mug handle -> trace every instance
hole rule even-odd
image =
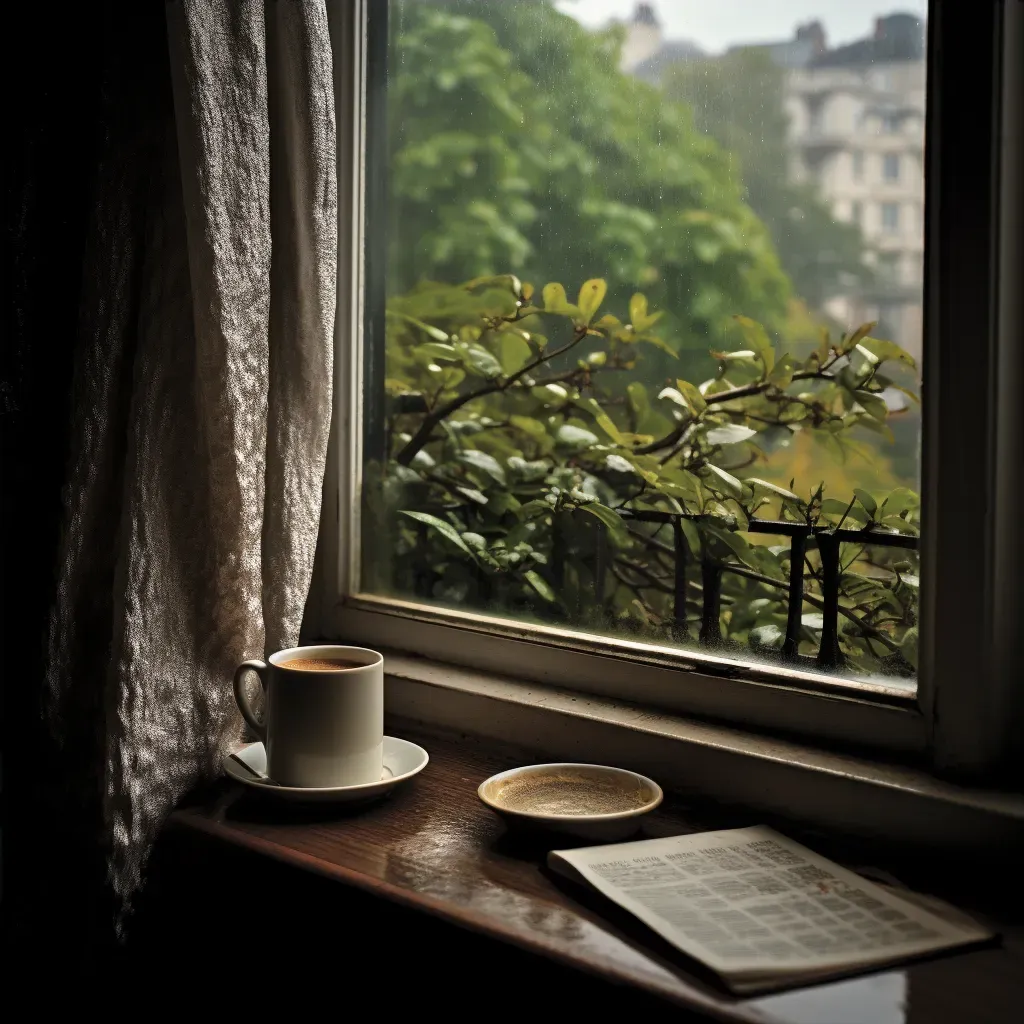
[[[265,674],[268,669],[267,663],[260,660],[248,660],[239,665],[234,674],[233,683],[234,695],[243,718],[253,731],[262,741],[266,742],[267,733],[265,724],[258,720],[249,702],[243,683],[245,673],[249,671],[255,672],[259,678],[265,695],[266,691],[266,679]]]

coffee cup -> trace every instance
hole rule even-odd
[[[363,648],[337,645],[320,645],[284,649],[265,660],[251,660],[241,663],[234,675],[234,695],[244,719],[266,746],[268,776],[279,785],[304,788],[334,788],[380,782],[383,770],[383,656],[377,652]],[[249,671],[258,675],[265,695],[263,722],[255,716],[243,683]]]

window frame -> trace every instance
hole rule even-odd
[[[382,281],[379,247],[367,246],[366,213],[384,176],[366,173],[366,161],[382,158],[366,148],[384,140],[367,126],[382,122],[386,27],[368,21],[368,0],[331,0],[329,13],[335,57],[340,227],[334,411],[317,566],[305,633],[418,654],[433,660],[633,701],[654,708],[710,717],[748,728],[812,737],[825,745],[896,754],[950,775],[976,779],[1006,778],[1006,768],[1019,771],[1020,759],[1011,742],[1024,702],[1011,686],[1013,657],[1019,657],[1013,618],[1021,609],[1020,542],[1012,529],[1014,503],[1021,492],[1020,443],[1013,433],[1022,418],[1011,400],[1024,389],[1024,359],[1005,343],[1022,324],[1020,298],[1011,284],[1021,263],[1020,231],[999,230],[999,215],[1021,208],[1009,185],[1021,171],[1020,143],[998,147],[1021,103],[1008,89],[1021,81],[1019,61],[1005,59],[1022,33],[1020,5],[997,5],[968,15],[949,0],[933,0],[928,29],[925,334],[930,354],[924,365],[924,410],[921,667],[916,698],[884,685],[856,689],[820,675],[631,641],[491,619],[487,616],[355,593],[362,430],[362,396],[377,372],[361,358],[380,294],[365,295],[364,282]],[[958,524],[951,511],[962,494],[965,463],[976,473],[978,447],[989,453],[979,486],[985,505],[979,558],[948,550]],[[940,396],[962,386],[970,381],[969,404],[984,441],[967,439]],[[960,627],[964,595],[991,614]],[[966,281],[954,254],[965,248],[977,255]],[[932,639],[947,634],[955,621],[959,643],[944,645],[941,658]],[[956,205],[967,182],[981,190],[965,211]],[[966,58],[973,65],[992,70],[992,75],[956,76]],[[991,117],[977,117],[978,107],[963,101],[964,87]],[[980,351],[957,343],[963,336],[977,337]],[[375,215],[373,235],[382,236],[381,218]],[[1014,553],[1009,560],[995,557],[996,548]]]

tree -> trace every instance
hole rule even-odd
[[[778,351],[761,323],[738,318],[745,349],[712,352],[718,372],[700,387],[683,378],[654,393],[637,380],[644,354],[659,351],[658,326],[668,319],[637,292],[619,314],[604,313],[608,285],[601,279],[587,280],[572,302],[561,284],[548,283],[537,296],[531,286],[510,275],[475,279],[461,286],[423,285],[389,303],[387,365],[389,461],[365,472],[366,517],[376,525],[363,554],[370,589],[606,632],[621,632],[655,642],[686,642],[699,627],[702,640],[773,655],[784,642],[791,546],[760,543],[750,521],[765,515],[825,529],[798,565],[805,586],[799,652],[813,653],[823,629],[825,542],[840,526],[857,527],[851,543],[836,543],[843,631],[835,640],[837,658],[861,672],[912,674],[917,655],[917,556],[871,544],[877,530],[916,536],[919,501],[909,489],[831,495],[820,485],[801,494],[766,479],[764,471],[779,451],[778,436],[811,438],[839,458],[859,443],[857,434],[887,434],[884,367],[912,362],[901,347],[870,336],[870,324],[801,358]],[[710,576],[689,580],[680,599],[674,569],[683,556],[722,576],[720,613],[709,623],[703,597]],[[684,540],[683,551],[664,518],[677,517]],[[631,382],[624,391],[608,384],[623,372]]]
[[[792,182],[791,153],[787,141],[788,117],[785,111],[784,73],[763,50],[744,47],[707,60],[680,63],[668,71],[663,86],[667,95],[691,107],[696,127],[713,138],[733,157],[733,172],[743,183],[744,197],[768,227],[783,266],[799,296],[817,310],[828,298],[869,280],[872,274],[863,261],[864,242],[859,226],[837,221],[812,184]]]
[[[612,299],[622,305],[640,288],[669,313],[661,337],[670,349],[694,352],[687,371],[698,374],[709,340],[720,345],[739,311],[780,329],[787,316],[790,288],[765,227],[744,200],[732,157],[693,124],[691,110],[617,70],[619,37],[615,32],[591,33],[543,0],[500,4],[485,0],[427,1],[402,5],[392,28],[389,104],[391,182],[389,278],[392,295],[404,292],[423,280],[451,281],[510,271],[539,280],[604,277]],[[651,379],[677,369],[652,359]]]

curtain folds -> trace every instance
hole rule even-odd
[[[187,789],[218,774],[220,757],[240,736],[241,724],[231,693],[231,674],[238,662],[297,642],[315,551],[330,417],[337,241],[336,153],[331,48],[324,0],[176,0],[166,5],[166,50],[151,57],[170,70],[145,103],[109,90],[119,114],[103,142],[82,310],[83,335],[73,401],[75,448],[69,470],[57,600],[51,617],[48,678],[50,721],[66,749],[78,749],[86,731],[100,752],[100,773],[78,777],[101,793],[110,882],[125,907],[138,887],[146,854],[166,814]]]

